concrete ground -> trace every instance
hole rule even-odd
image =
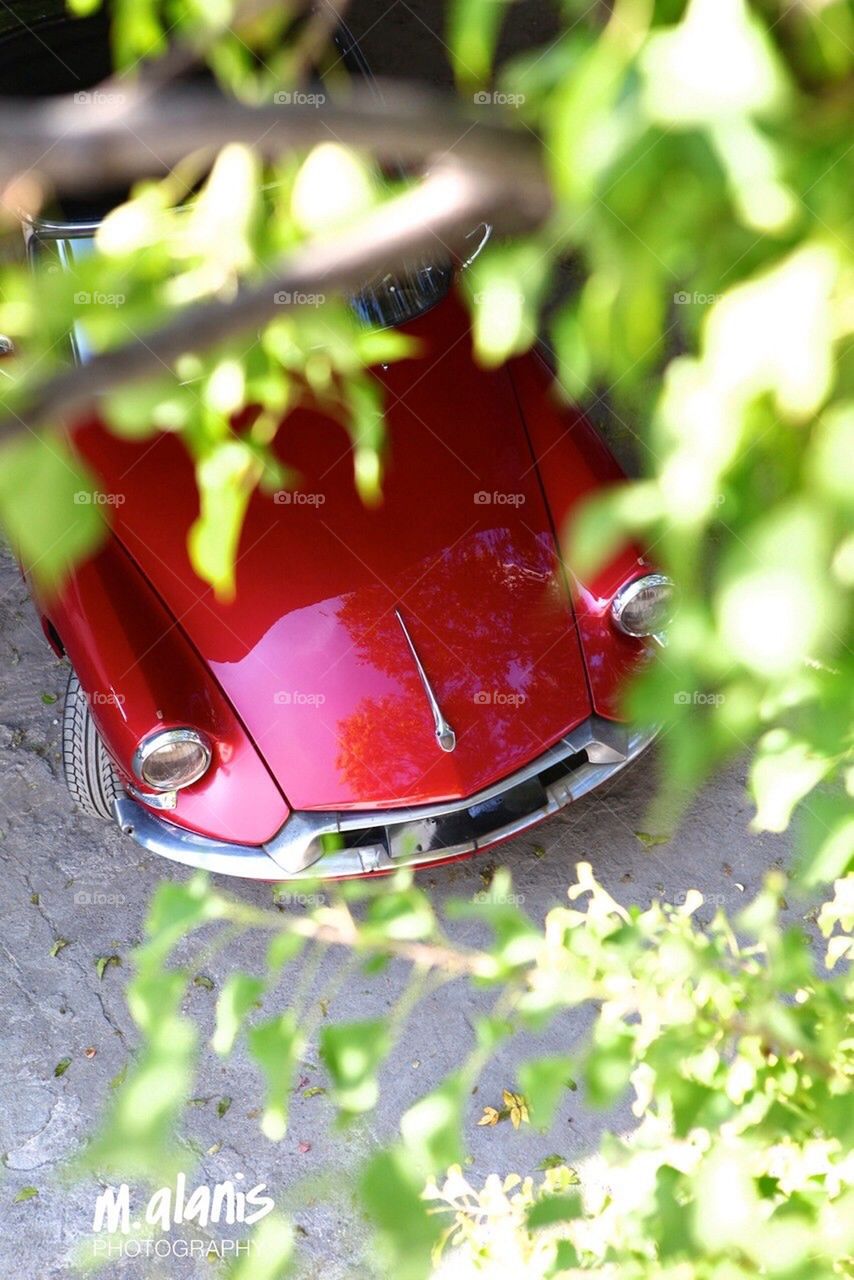
[[[4,870],[0,948],[4,1069],[0,1078],[0,1238],[0,1275],[39,1280],[74,1274],[75,1260],[93,1257],[88,1239],[98,1187],[93,1180],[69,1183],[63,1170],[91,1135],[138,1038],[124,1002],[129,950],[139,941],[149,897],[162,878],[183,879],[185,870],[148,854],[105,824],[74,812],[61,778],[59,713],[67,671],[46,646],[10,554],[0,555],[0,855]],[[206,1051],[185,1126],[191,1185],[214,1184],[242,1172],[248,1187],[264,1181],[281,1209],[295,1204],[304,1274],[336,1280],[371,1274],[361,1252],[366,1235],[350,1190],[353,1171],[375,1145],[393,1137],[402,1111],[454,1068],[471,1045],[473,1017],[487,1002],[457,983],[426,1002],[406,1028],[383,1074],[382,1106],[345,1132],[335,1127],[328,1098],[303,1093],[326,1082],[314,1048],[308,1053],[301,1089],[293,1096],[289,1133],[277,1146],[259,1135],[260,1079],[242,1054],[225,1063]],[[708,916],[717,902],[734,911],[758,888],[766,869],[788,857],[785,839],[747,834],[750,809],[741,768],[732,769],[699,795],[671,842],[649,848],[639,840],[655,778],[655,755],[649,754],[604,790],[587,797],[531,834],[475,859],[429,873],[420,881],[440,908],[451,896],[477,893],[492,866],[508,866],[526,910],[536,921],[563,898],[576,860],[590,860],[603,883],[622,901],[648,904],[655,895],[678,901],[691,886],[708,895]],[[545,1154],[557,1153],[576,1163],[595,1141],[604,1119],[585,1109],[581,1093],[569,1093],[551,1133],[475,1126],[483,1105],[500,1102],[501,1088],[514,1086],[514,1064],[526,1055],[564,1051],[582,1034],[589,1017],[583,1011],[563,1019],[539,1039],[506,1046],[487,1070],[471,1103],[467,1131],[476,1177],[494,1170],[532,1172]],[[405,968],[395,965],[377,977],[355,972],[327,1009],[329,1019],[373,1016],[386,1012],[405,987]],[[252,970],[263,958],[258,941],[245,937],[203,967],[208,983],[193,987],[187,1006],[207,1032],[218,990],[233,967]],[[105,1275],[176,1280],[214,1273],[208,1266],[171,1259],[159,1273],[154,1265],[125,1260],[108,1266]],[[231,890],[246,903],[269,904],[270,887],[230,881]],[[335,966],[326,964],[312,987],[310,1003],[317,1013]],[[97,960],[109,954],[120,957],[98,977]],[[609,1125],[629,1125],[628,1114],[608,1117]],[[23,1188],[35,1188],[38,1194],[16,1202]],[[469,925],[452,932],[475,941]],[[54,1070],[66,1058],[72,1062],[59,1077]]]

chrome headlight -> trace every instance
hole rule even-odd
[[[665,629],[671,619],[675,602],[675,588],[671,579],[662,574],[650,574],[635,580],[620,589],[614,597],[611,607],[612,618],[616,627],[624,633],[636,637],[655,635]]]
[[[197,731],[187,728],[156,731],[141,741],[135,753],[133,763],[134,771],[144,784],[157,791],[174,791],[188,786],[203,776],[211,763],[211,749],[206,739]]]

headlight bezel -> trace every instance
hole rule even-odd
[[[212,761],[212,748],[206,736],[199,731],[188,727],[181,727],[169,729],[157,730],[143,738],[137,746],[133,759],[133,771],[144,787],[158,793],[169,793],[184,789],[199,781],[207,773]],[[199,747],[202,753],[202,764],[192,775],[181,781],[157,782],[146,776],[145,769],[146,762],[159,750],[165,747],[188,742]]]
[[[652,573],[643,575],[622,586],[613,597],[611,604],[611,619],[616,629],[622,634],[635,639],[647,639],[660,634],[670,623],[675,605],[675,584],[669,576],[661,573]],[[667,587],[669,594],[669,606],[666,617],[659,623],[648,630],[632,629],[627,623],[626,612],[641,592],[651,587]]]

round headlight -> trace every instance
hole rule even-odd
[[[197,731],[190,729],[175,729],[156,732],[141,742],[135,754],[134,765],[135,772],[146,785],[157,791],[173,791],[187,786],[198,780],[208,769],[211,759],[211,750],[206,740]]]
[[[660,574],[651,574],[635,580],[620,589],[614,598],[611,608],[613,621],[616,627],[626,634],[637,637],[654,635],[662,631],[670,621],[673,613],[675,588],[670,578]]]

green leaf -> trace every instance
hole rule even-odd
[[[562,1055],[531,1060],[522,1064],[517,1072],[520,1089],[526,1098],[532,1123],[544,1131],[549,1129],[553,1123],[555,1112],[568,1088],[570,1061]]]
[[[293,1234],[291,1226],[279,1214],[271,1213],[262,1220],[253,1232],[251,1246],[227,1273],[229,1280],[282,1280],[292,1272]]]
[[[188,548],[193,567],[202,579],[211,584],[220,599],[227,601],[233,598],[235,590],[235,560],[242,526],[249,500],[261,477],[262,467],[255,453],[245,442],[229,439],[220,442],[207,449],[197,463],[196,474],[200,498],[200,514],[189,533]]]
[[[234,972],[228,978],[217,1001],[216,1014],[216,1026],[211,1043],[214,1050],[221,1055],[229,1053],[233,1047],[237,1034],[246,1015],[250,1010],[258,1006],[265,989],[265,980],[240,972]]]
[[[266,1103],[261,1125],[262,1131],[271,1141],[279,1141],[286,1133],[288,1100],[293,1084],[294,1073],[304,1050],[304,1040],[297,1027],[294,1014],[290,1011],[251,1028],[247,1037],[250,1054],[255,1058],[265,1075],[267,1087]]]
[[[312,236],[337,229],[368,211],[376,200],[376,186],[372,172],[353,151],[333,141],[317,145],[307,157],[297,175],[291,195],[291,209],[296,225]]]
[[[567,1162],[565,1157],[555,1152],[544,1157],[537,1165],[537,1169],[541,1171],[545,1171],[566,1166]]]
[[[120,966],[122,962],[120,956],[116,954],[109,955],[96,958],[96,971],[99,979],[103,980],[104,974],[108,966],[112,965],[116,966]]]
[[[54,1076],[58,1078],[64,1075],[72,1063],[72,1059],[69,1056],[60,1060],[56,1065],[53,1072]]]
[[[580,1194],[574,1193],[566,1195],[545,1196],[532,1206],[527,1215],[527,1225],[529,1230],[535,1230],[545,1227],[550,1227],[560,1223],[573,1220],[582,1216],[583,1212]]]
[[[793,809],[831,770],[833,762],[785,729],[778,728],[764,735],[759,744],[750,769],[750,788],[756,803],[756,814],[751,824],[754,830],[781,832],[787,829]]]
[[[632,1065],[633,1035],[599,1024],[584,1067],[587,1095],[590,1105],[603,1108],[610,1106],[617,1101],[628,1088]]]
[[[505,0],[453,0],[448,12],[448,45],[451,51],[452,63],[457,82],[461,87],[471,88],[483,84],[488,80],[499,32],[505,9]]]
[[[421,890],[411,888],[406,890],[390,892],[374,899],[368,906],[366,917],[367,932],[379,939],[399,941],[404,940],[421,940],[431,936],[435,928],[435,919],[429,899]]]
[[[232,1098],[229,1096],[224,1096],[217,1102],[217,1115],[221,1118],[225,1116],[231,1107],[232,1103]]]
[[[176,944],[194,929],[221,916],[225,906],[211,889],[207,876],[202,872],[198,872],[182,883],[165,881],[158,886],[153,897],[146,921],[147,942],[136,953],[138,963],[141,967],[150,966],[156,969]]]
[[[0,518],[23,565],[45,589],[57,586],[74,565],[93,553],[106,534],[101,505],[95,502],[92,478],[62,440],[54,434],[18,440],[0,450]]]
[[[854,817],[851,813],[851,802],[848,796],[815,794],[801,811],[801,821],[797,839],[799,878],[805,886],[810,887],[842,878],[854,865]]]
[[[672,836],[665,834],[654,834],[643,831],[636,831],[634,836],[646,847],[653,847],[668,843]]]
[[[57,696],[47,692],[41,694],[41,700],[44,704],[49,706],[55,704],[57,701]]]
[[[430,1253],[442,1229],[439,1219],[428,1214],[428,1206],[422,1198],[423,1182],[413,1170],[407,1153],[396,1147],[376,1154],[369,1162],[360,1180],[361,1197],[368,1214],[378,1228],[382,1267],[382,1274],[401,1280],[425,1280],[431,1270]]]
[[[267,965],[271,975],[275,974],[299,955],[304,947],[305,941],[297,935],[286,932],[281,932],[272,939],[267,950]]]
[[[538,311],[547,278],[549,258],[536,243],[494,246],[485,249],[465,275],[464,284],[473,306],[473,334],[476,359],[488,369],[499,365],[511,356],[527,350],[536,336]]]
[[[467,1077],[459,1072],[447,1077],[438,1088],[422,1098],[405,1112],[401,1119],[400,1127],[405,1147],[415,1167],[426,1176],[462,1161],[461,1135],[463,1112],[467,1095]]]
[[[378,1092],[376,1069],[387,1053],[390,1045],[387,1024],[381,1020],[367,1020],[324,1026],[320,1036],[320,1053],[335,1086],[335,1097],[337,1104],[343,1111],[355,1113],[371,1109],[376,1103]]]
[[[57,938],[54,942],[50,949],[50,953],[51,957],[56,957],[62,949],[69,945],[68,939],[62,938]]]
[[[13,1203],[18,1203],[26,1201],[38,1196],[39,1192],[37,1188],[32,1186],[26,1186],[21,1188],[13,1198]]]
[[[109,1082],[109,1088],[115,1090],[121,1087],[124,1083],[127,1076],[127,1065],[126,1062]]]
[[[728,1247],[749,1249],[749,1243],[760,1217],[755,1186],[749,1172],[747,1147],[714,1148],[701,1164],[694,1181],[693,1216],[693,1228],[695,1239],[700,1246],[715,1254]]]

